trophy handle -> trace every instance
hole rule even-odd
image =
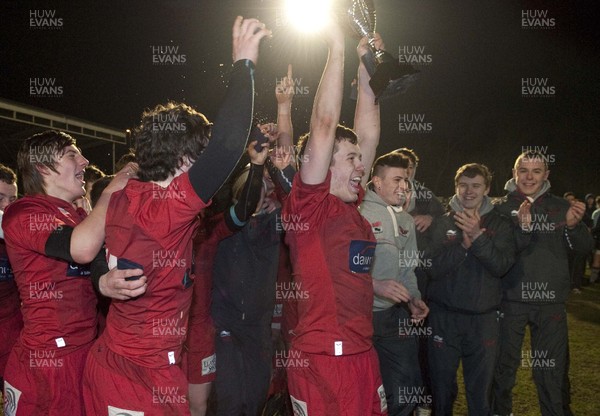
[[[378,64],[382,63],[386,61],[385,57],[386,53],[384,50],[378,49],[375,45],[375,32],[372,32],[367,35],[368,40],[368,44],[370,48],[374,55],[374,57]]]

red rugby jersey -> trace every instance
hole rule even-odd
[[[55,350],[57,355],[66,354],[90,342],[95,338],[97,322],[96,296],[89,278],[90,273],[87,267],[45,255],[45,247],[48,237],[52,232],[65,226],[74,227],[84,219],[85,213],[81,210],[76,210],[70,203],[54,197],[45,195],[32,195],[18,200],[7,207],[3,220],[6,245],[21,299],[24,327],[21,333],[20,340],[25,347],[36,350]]]
[[[362,188],[356,203],[346,203],[329,193],[331,177],[330,171],[322,184],[310,185],[302,183],[300,175],[296,175],[290,196],[284,207],[283,219],[294,271],[295,290],[303,294],[303,302],[297,302],[298,323],[295,328],[291,346],[302,351],[319,354],[338,355],[356,354],[370,349],[372,345],[372,308],[373,296],[372,279],[369,273],[373,262],[376,241],[369,224],[360,214],[357,208],[364,195]]]
[[[188,174],[184,173],[173,180],[167,188],[148,182],[130,180],[124,189],[112,195],[106,219],[106,245],[110,268],[114,266],[112,256],[129,260],[141,265],[148,280],[146,293],[135,299],[124,301],[112,300],[104,333],[108,347],[114,352],[127,358],[140,366],[158,368],[180,363],[182,346],[187,334],[189,311],[193,291],[192,254],[192,237],[197,226],[196,215],[207,205],[196,194],[189,180]]]

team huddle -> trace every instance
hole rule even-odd
[[[469,415],[510,415],[517,369],[522,365],[522,345],[526,326],[532,330],[529,360],[552,359],[552,368],[531,365],[542,415],[569,415],[568,340],[565,304],[569,291],[568,255],[571,251],[590,253],[594,241],[582,220],[586,205],[549,194],[548,167],[542,155],[530,151],[517,157],[505,199],[494,205],[488,195],[493,176],[485,165],[473,162],[458,168],[447,213],[433,193],[415,180],[418,155],[406,148],[376,157],[380,133],[379,104],[369,84],[370,74],[361,59],[358,70],[358,94],[353,129],[339,125],[344,79],[344,36],[335,23],[323,34],[330,52],[313,104],[309,132],[300,138],[295,152],[291,115],[293,92],[291,68],[276,89],[277,123],[253,126],[254,76],[260,41],[271,33],[258,20],[237,18],[233,27],[233,61],[226,96],[213,123],[188,105],[171,102],[146,111],[134,134],[134,161],[92,185],[92,206],[87,203],[85,173],[89,164],[70,135],[55,130],[36,134],[25,140],[16,158],[25,196],[17,200],[16,176],[9,168],[0,167],[1,236],[0,245],[0,376],[4,379],[4,415],[207,415],[210,395],[216,415],[261,415],[269,397],[280,391],[295,416],[451,414],[457,395],[457,370],[462,361]],[[232,183],[230,197],[217,210],[214,196],[225,183]],[[243,154],[251,163],[230,179]],[[356,48],[360,58],[371,52],[364,38]]]

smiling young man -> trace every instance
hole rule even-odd
[[[8,206],[3,219],[3,227],[7,249],[22,303],[24,327],[9,357],[4,377],[5,415],[57,414],[67,409],[78,414],[83,412],[81,379],[86,355],[96,335],[96,296],[89,278],[89,269],[81,265],[88,263],[97,256],[104,240],[104,226],[106,209],[111,193],[123,187],[127,180],[125,172],[118,174],[101,196],[96,210],[88,216],[82,209],[76,209],[73,202],[85,194],[83,175],[88,162],[81,154],[72,137],[59,131],[45,131],[25,140],[17,156],[20,173],[26,196]]]
[[[501,214],[513,219],[513,233],[518,254],[515,263],[502,280],[503,295],[501,309],[499,358],[494,377],[494,415],[509,416],[512,410],[512,393],[519,365],[532,369],[542,416],[567,414],[569,402],[567,380],[568,335],[565,305],[570,289],[568,255],[570,251],[588,252],[592,246],[592,239],[585,225],[581,223],[586,207],[581,201],[571,204],[563,199],[550,194],[549,171],[544,156],[535,152],[528,152],[520,155],[516,160],[513,171],[513,178],[506,183],[505,189],[509,192],[504,202],[496,207]],[[531,351],[521,351],[525,330],[529,325],[531,333]]]
[[[361,213],[370,223],[377,242],[372,273],[375,296],[373,306],[373,343],[379,357],[381,373],[385,390],[389,416],[404,416],[411,414],[416,405],[424,402],[418,392],[422,387],[421,374],[418,358],[418,339],[413,329],[426,318],[429,309],[421,299],[414,270],[419,262],[420,255],[417,249],[415,226],[412,216],[402,209],[409,196],[409,182],[408,167],[411,159],[397,153],[390,153],[380,157],[375,161],[371,180],[360,208]],[[413,328],[413,320],[418,323]]]
[[[379,370],[377,355],[372,346],[372,322],[373,288],[370,273],[376,242],[369,223],[356,210],[364,194],[365,172],[373,162],[379,136],[379,110],[373,93],[368,84],[369,76],[363,64],[359,65],[359,94],[355,117],[356,132],[337,124],[340,116],[343,87],[344,37],[339,27],[333,25],[325,35],[329,48],[329,56],[314,102],[309,135],[303,138],[301,155],[302,165],[294,180],[292,190],[283,211],[283,219],[290,219],[286,240],[290,248],[295,282],[309,297],[297,305],[298,321],[294,331],[289,354],[299,364],[287,369],[289,390],[296,413],[307,415],[385,415],[387,407]],[[359,55],[366,53],[366,40],[362,39],[358,49]]]
[[[489,416],[491,401],[491,390],[498,338],[497,312],[501,301],[501,278],[514,263],[515,253],[510,222],[495,211],[488,196],[492,175],[485,165],[473,163],[459,167],[455,177],[455,194],[450,201],[450,211],[432,224],[432,279],[428,288],[428,298],[430,309],[429,323],[432,331],[428,341],[428,351],[435,415],[451,415],[457,392],[456,372],[462,359],[464,379],[469,415]]]

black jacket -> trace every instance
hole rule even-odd
[[[279,251],[282,237],[281,218],[281,210],[277,209],[271,213],[253,216],[241,231],[221,241],[216,255],[213,271],[213,288],[211,313],[216,327],[234,330],[250,326],[270,327],[275,302],[276,282],[279,264]]]
[[[477,314],[491,311],[499,307],[502,295],[501,278],[509,269],[515,261],[515,252],[511,223],[493,210],[481,216],[481,228],[486,231],[473,241],[471,246],[467,251],[462,245],[463,238],[462,231],[455,224],[452,211],[437,219],[432,226],[431,251],[433,255],[432,264],[432,277],[428,289],[428,300],[453,311]]]
[[[532,204],[531,211],[532,220],[530,228],[524,231],[520,228],[516,213],[526,197],[517,190],[508,193],[503,202],[496,206],[497,211],[504,215],[512,218],[514,235],[517,252],[517,260],[502,281],[503,291],[503,300],[535,304],[564,303],[570,291],[570,279],[568,263],[568,251],[590,252],[592,248],[592,238],[585,225],[580,223],[570,231],[566,226],[566,213],[570,206],[568,202],[547,192],[536,198]]]

